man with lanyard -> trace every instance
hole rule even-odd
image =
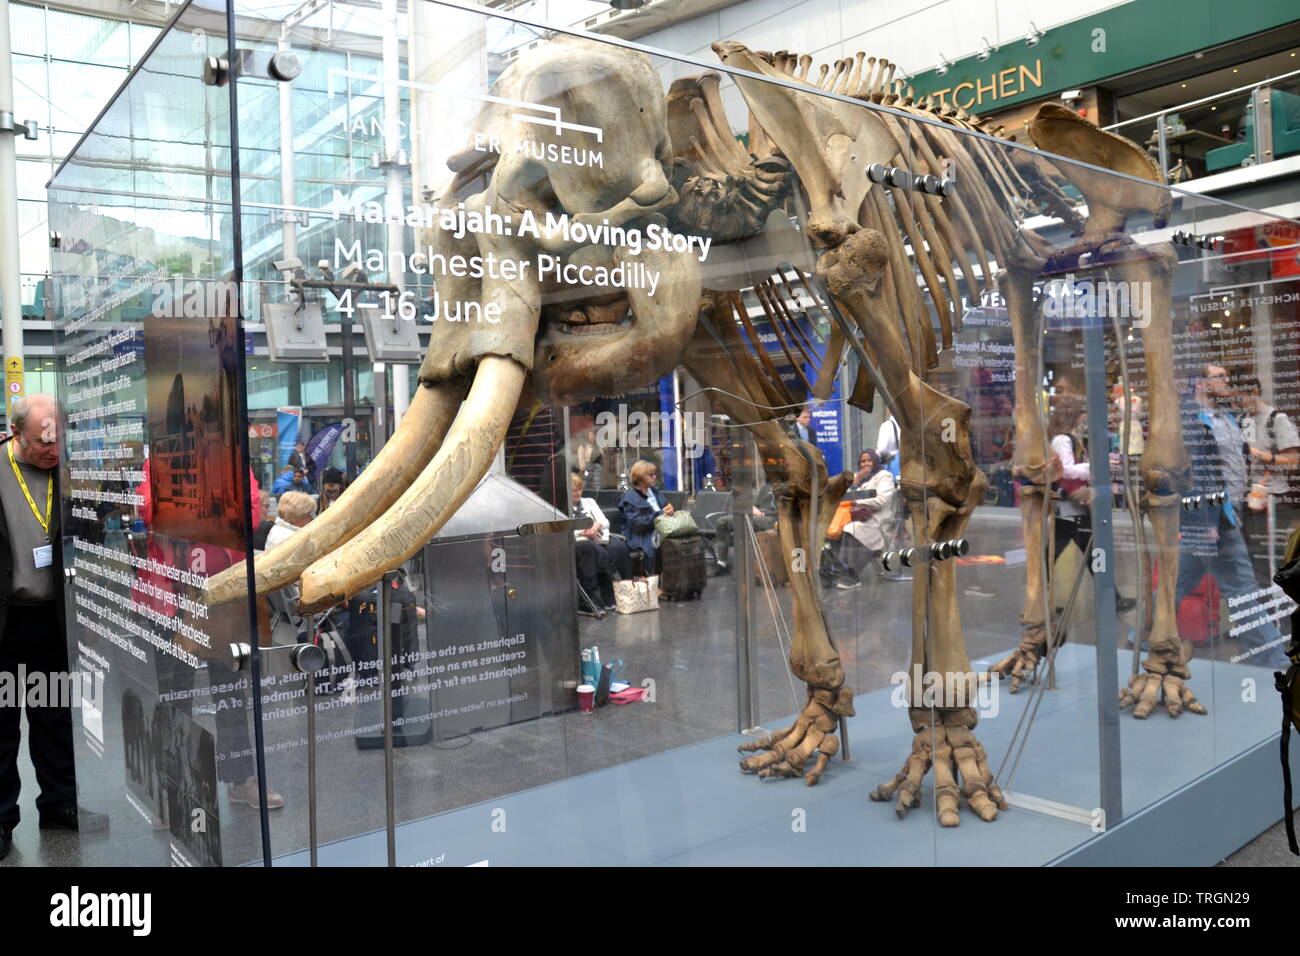
[[[1247,467],[1243,449],[1243,435],[1234,414],[1233,395],[1225,368],[1207,363],[1195,388],[1195,404],[1186,403],[1183,412],[1185,441],[1191,464],[1195,496],[1224,491],[1227,499],[1221,507],[1208,506],[1183,514],[1176,602],[1181,602],[1199,583],[1204,574],[1212,575],[1232,607],[1232,599],[1258,595],[1258,587],[1241,526],[1247,487]],[[1243,652],[1242,663],[1283,670],[1290,665],[1283,651],[1281,634],[1273,621],[1263,617],[1239,635]]]
[[[78,829],[70,701],[24,700],[36,674],[45,675],[47,690],[72,686],[57,676],[69,672],[62,610],[62,565],[59,553],[59,509],[56,503],[55,475],[59,462],[57,401],[49,395],[33,395],[17,399],[10,410],[11,436],[5,437],[0,468],[0,602],[0,669],[19,691],[18,700],[0,702],[0,859],[8,853],[12,843],[12,831],[19,821],[20,781],[17,762],[21,740],[20,708],[26,704],[30,755],[40,789],[36,802],[41,828]]]

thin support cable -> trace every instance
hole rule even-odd
[[[787,661],[792,651],[792,635],[789,644],[783,639],[783,632],[789,634],[789,628],[779,603],[775,598],[775,588],[763,556],[759,548],[751,516],[746,516],[744,521],[748,538],[753,546],[753,552],[756,556],[756,566],[760,571],[766,599],[769,605],[769,611],[772,615],[778,643]],[[796,716],[801,709],[798,693],[795,687],[791,670],[788,666],[784,668],[790,685]]]

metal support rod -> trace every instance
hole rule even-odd
[[[25,386],[22,373],[23,349],[20,280],[18,204],[16,190],[16,144],[14,135],[0,132],[0,316],[5,369],[9,389],[16,381],[19,391],[8,391],[4,408],[7,421],[11,402],[24,394]],[[0,0],[0,111],[13,112],[14,106],[8,0]]]
[[[293,85],[288,82],[278,82],[277,87],[279,102],[279,131],[282,241],[282,259],[296,259],[298,255],[296,228],[298,213],[289,208],[296,205],[296,190],[293,111],[292,107]],[[287,36],[282,36],[277,47],[282,52],[291,52],[292,46]]]
[[[389,432],[388,397],[386,366],[384,362],[374,362],[372,369],[372,381],[374,416],[371,432],[371,461],[386,442]]]
[[[745,732],[757,726],[757,688],[753,676],[755,671],[749,610],[752,581],[748,535],[745,531],[753,504],[751,473],[747,435],[741,429],[732,433],[732,446],[733,572],[735,587],[736,648],[737,666],[738,731]]]
[[[385,574],[379,584],[379,594],[376,603],[377,631],[382,659],[382,710],[384,750],[385,824],[387,847],[387,865],[391,868],[396,867],[394,752],[393,729],[393,647],[391,622],[391,595],[393,584],[398,580],[399,572],[391,571]]]
[[[1084,561],[1091,561],[1098,552],[1102,560],[1093,573],[1097,680],[1100,799],[1107,827],[1113,826],[1122,819],[1122,767],[1118,700],[1119,680],[1116,639],[1115,588],[1115,558],[1109,454],[1108,397],[1102,316],[1092,315],[1084,319],[1086,397],[1091,486],[1094,490],[1092,509],[1092,554],[1084,554]]]
[[[397,0],[382,0],[383,24],[382,48],[383,62],[384,146],[386,165],[386,206],[389,213],[387,231],[387,252],[391,258],[394,253],[405,254],[405,229],[400,213],[405,209],[403,172],[398,160],[402,153],[401,121],[400,60],[399,38],[405,26],[399,15]],[[404,364],[393,364],[391,371],[393,394],[393,426],[399,425],[409,403],[409,368]],[[399,291],[393,301],[395,310],[402,300],[402,293],[405,289],[405,274],[394,270],[389,276]],[[395,321],[403,321],[394,311]]]
[[[1157,126],[1158,158],[1162,179],[1167,177],[1169,167],[1168,158],[1166,115],[1162,114],[1158,117]]]
[[[1271,162],[1274,158],[1272,111],[1272,89],[1268,87],[1256,87],[1252,93],[1252,100],[1250,106],[1254,114],[1254,152],[1256,165]]]
[[[355,383],[352,332],[353,319],[352,315],[339,311],[341,336],[343,391],[343,417],[350,422],[355,422],[356,411],[355,402]],[[349,485],[356,477],[356,438],[345,442],[345,480]],[[344,431],[345,439],[348,433]]]
[[[316,759],[316,708],[315,673],[306,673],[307,723],[307,754],[309,845],[310,866],[314,868],[318,866],[317,782]]]
[[[689,486],[683,474],[684,462],[684,456],[683,452],[685,440],[684,430],[685,416],[681,414],[681,392],[680,381],[681,369],[675,369],[671,374],[671,379],[673,395],[673,410],[675,421],[674,436],[677,490],[686,490]]]

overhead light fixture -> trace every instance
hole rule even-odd
[[[1024,41],[1027,48],[1032,48],[1038,45],[1044,35],[1036,26],[1031,19],[1030,24],[1032,29],[1030,33]]]
[[[610,0],[610,6],[615,9],[620,10],[629,10],[636,9],[646,4],[647,0]]]
[[[982,62],[987,61],[996,50],[997,48],[990,43],[987,38],[982,36],[981,39],[983,39],[985,43],[985,47],[977,56],[977,60]]]
[[[949,70],[952,65],[941,52],[941,61],[939,66],[935,70],[936,76],[944,76]]]

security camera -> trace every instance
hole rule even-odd
[[[272,265],[274,270],[282,272],[291,271],[301,268],[303,264],[301,260],[295,257],[279,260],[273,260]]]
[[[1072,103],[1082,99],[1083,95],[1082,90],[1078,89],[1063,92],[1060,97],[1063,102]]]

